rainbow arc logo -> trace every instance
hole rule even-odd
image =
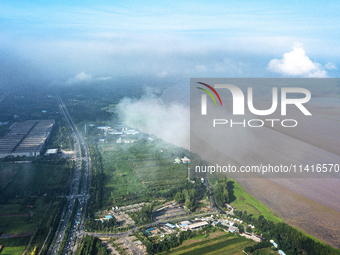
[[[200,82],[196,82],[198,83],[205,86],[211,90],[217,97],[218,98],[221,105],[222,107],[222,102],[220,97],[216,90],[211,86],[207,84]],[[213,95],[209,90],[199,87],[196,88],[204,91],[213,99],[213,100],[215,104],[216,105],[217,105],[216,101]]]

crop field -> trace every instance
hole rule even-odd
[[[0,205],[1,214],[0,215],[0,233],[6,236],[8,235],[13,236],[17,236],[14,234],[21,235],[30,235],[34,230],[37,224],[41,219],[46,209],[45,204],[42,198],[37,198],[39,199],[34,199],[33,208],[28,207],[23,205],[24,202],[23,199],[11,199],[9,204],[4,205]]]
[[[193,255],[208,254],[212,255],[219,254],[228,255],[243,254],[242,250],[247,246],[251,245],[255,243],[251,240],[247,239],[243,237],[231,234],[224,234],[214,238],[208,238],[207,240],[195,242],[194,243],[190,240],[185,241],[182,245],[163,254],[184,255]]]
[[[54,207],[59,203],[55,202],[51,196],[64,194],[69,191],[69,179],[71,172],[69,167],[69,163],[62,159],[57,159],[50,161],[45,157],[41,157],[30,163],[22,163],[18,164],[5,162],[1,162],[0,173],[5,180],[4,180],[0,189],[0,243],[6,247],[1,254],[21,254],[27,245],[30,238],[35,232],[38,226],[41,230],[38,235],[34,240],[34,245],[43,242],[46,236],[44,227],[41,222],[47,223],[50,218],[53,220],[55,213]]]
[[[24,200],[24,199],[17,198],[15,199],[9,199],[6,205],[0,205],[0,218],[2,215],[11,214],[19,213],[21,206],[21,205]]]
[[[27,245],[30,239],[30,236],[25,236],[23,237],[18,237],[10,238],[0,239],[0,244],[6,247],[15,247],[20,246]]]
[[[1,196],[15,197],[18,196],[23,197],[29,195],[38,196],[49,192],[51,194],[60,195],[65,194],[69,192],[69,179],[70,173],[69,168],[64,165],[54,165],[26,163],[19,164],[10,164],[10,167],[15,171],[15,175],[10,176],[6,177],[10,182],[1,191]],[[0,174],[4,170],[0,170]]]

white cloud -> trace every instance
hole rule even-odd
[[[108,77],[99,77],[95,79],[98,81],[105,81],[110,80],[113,78],[110,76],[106,76]]]
[[[333,70],[337,69],[337,67],[335,63],[329,62],[325,65],[325,68],[329,70]]]
[[[170,143],[189,149],[189,132],[188,119],[190,119],[190,108],[180,103],[173,102],[167,103],[151,95],[147,94],[138,100],[128,98],[124,98],[115,108],[117,112],[121,122],[127,125],[138,129],[145,133],[153,134]]]
[[[79,73],[73,77],[68,79],[66,82],[66,84],[72,84],[86,81],[88,82],[92,79],[92,75],[88,74],[84,73],[86,72],[83,72]]]
[[[89,80],[93,77],[91,76],[93,75],[87,74],[84,72],[78,74],[74,77],[78,80],[81,81]]]
[[[101,76],[93,78],[94,77],[90,74],[84,73],[86,72],[81,72],[74,76],[74,77],[67,79],[66,84],[70,85],[73,84],[82,82],[86,82],[89,83],[95,81],[107,81],[112,79],[112,77],[110,76],[101,77]]]
[[[322,78],[324,77],[328,77],[327,72],[322,66],[321,64],[312,61],[306,54],[301,43],[295,43],[294,48],[291,52],[284,53],[282,59],[272,59],[268,65],[268,69],[274,72],[280,73],[284,75],[291,76],[316,77]]]

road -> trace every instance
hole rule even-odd
[[[90,196],[89,193],[91,185],[91,161],[89,149],[82,136],[75,125],[67,110],[67,109],[60,96],[56,96],[59,104],[59,109],[61,114],[74,141],[76,168],[74,172],[73,180],[70,187],[70,195],[67,197],[69,202],[68,206],[64,210],[59,225],[59,230],[55,234],[54,241],[54,246],[49,248],[52,249],[51,254],[57,254],[61,243],[64,238],[66,229],[70,222],[72,211],[75,205],[76,197],[80,203],[76,207],[76,211],[74,219],[71,223],[71,229],[67,237],[66,244],[62,253],[64,255],[69,254],[71,250],[74,255],[75,253],[78,241],[86,234],[92,235],[98,237],[120,237],[124,238],[138,229],[135,225],[131,230],[124,232],[115,234],[93,233],[86,233],[82,230],[86,212],[87,202]],[[192,217],[192,215],[173,219],[161,218],[152,223],[145,225],[145,227],[150,227],[156,224],[160,224],[180,220],[185,220]],[[210,195],[212,206],[215,208],[221,213],[227,213],[217,206],[214,197],[214,193],[208,182],[206,180],[206,184],[212,194]],[[82,170],[82,166],[81,162],[84,162],[83,167],[83,174],[82,183],[79,185]]]
[[[64,210],[59,225],[59,231],[55,233],[55,237],[54,238],[55,242],[53,247],[50,247],[52,250],[51,254],[57,254],[61,243],[64,238],[67,226],[70,222],[72,211],[77,198],[79,202],[76,206],[76,211],[74,219],[71,223],[71,229],[68,235],[65,247],[62,253],[64,255],[69,254],[70,251],[75,252],[78,238],[82,238],[83,232],[78,230],[82,230],[86,212],[87,202],[90,196],[89,192],[91,185],[91,160],[88,147],[73,121],[67,110],[65,105],[60,97],[61,96],[56,96],[59,104],[59,109],[70,133],[74,141],[76,168],[74,172],[73,180],[70,187],[70,194],[68,197],[69,204]],[[82,170],[83,175],[82,182],[80,183]],[[82,169],[82,160],[83,162],[83,169]]]
[[[215,201],[213,188],[211,187],[207,178],[205,178],[205,183],[207,187],[210,191],[210,197],[211,203],[213,208],[215,208],[222,214],[226,214],[226,211],[225,211],[218,206]]]
[[[127,231],[118,233],[102,233],[90,232],[86,232],[86,234],[91,235],[97,237],[117,237],[124,238],[129,235],[136,231],[140,228],[148,228],[158,224],[165,224],[170,222],[174,222],[187,220],[193,217],[196,217],[205,216],[208,214],[219,214],[219,212],[215,212],[217,211],[213,212],[198,214],[195,215],[191,214],[184,217],[176,218],[165,220],[157,220],[154,222],[141,226],[135,227],[137,226],[133,226],[133,228]]]

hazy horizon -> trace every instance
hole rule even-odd
[[[116,79],[132,76],[138,77],[143,76],[157,78],[162,82],[175,84],[180,79],[184,88],[190,77],[339,77],[339,36],[336,32],[339,26],[338,15],[339,6],[336,1],[299,3],[289,1],[284,3],[268,1],[244,1],[236,3],[220,1],[209,2],[201,1],[181,1],[169,3],[157,3],[150,1],[139,3],[131,1],[118,2],[98,1],[85,1],[79,2],[55,1],[0,1],[0,59],[1,63],[0,76],[0,87],[8,89],[17,86],[29,86],[33,84],[68,84]]]

